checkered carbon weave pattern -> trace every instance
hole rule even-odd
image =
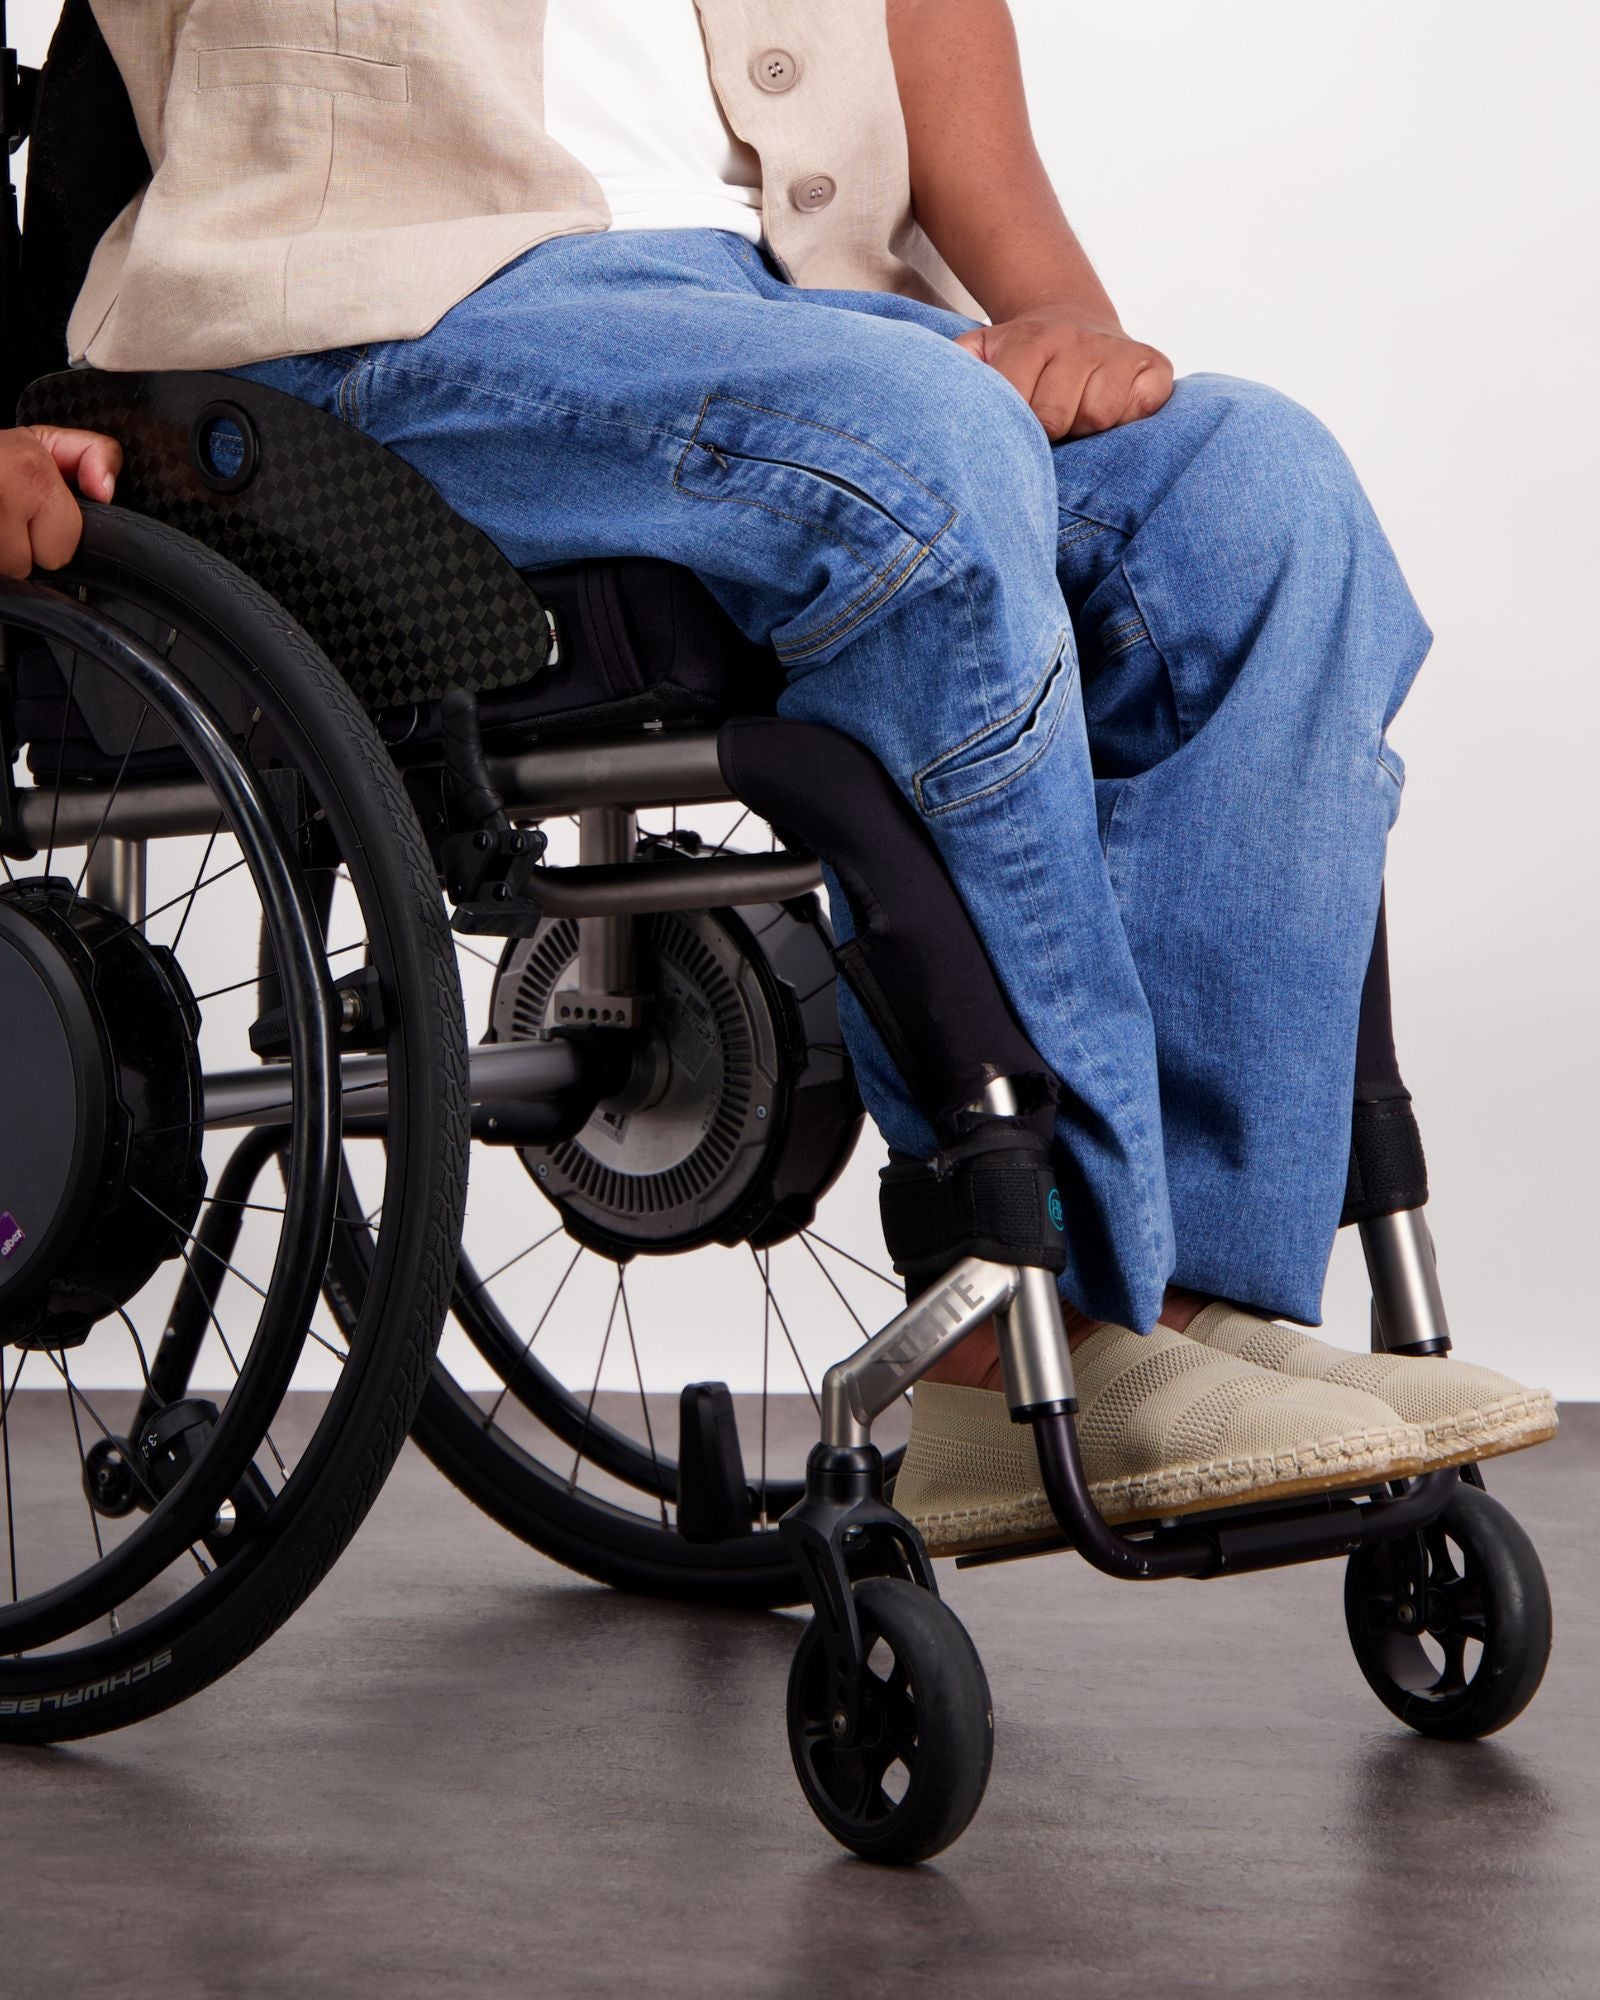
[[[538,598],[486,537],[455,514],[424,479],[394,454],[321,411],[276,391],[220,374],[119,374],[82,369],[40,378],[24,394],[19,419],[102,430],[121,440],[126,457],[117,503],[181,530],[233,562],[304,627],[371,712],[427,700],[458,684],[482,691],[527,683],[546,666],[551,640]],[[215,402],[243,409],[260,441],[259,467],[251,481],[235,493],[211,491],[191,460],[191,431],[201,411]]]

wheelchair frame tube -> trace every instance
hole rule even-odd
[[[559,1037],[546,1041],[534,1040],[474,1046],[469,1053],[470,1092],[473,1105],[535,1099],[572,1088],[584,1077],[581,1051],[570,1041]],[[282,1066],[264,1064],[252,1069],[206,1075],[204,1082],[205,1126],[208,1131],[293,1123],[295,1112],[293,1099],[284,1095]],[[366,1127],[387,1117],[387,1058],[376,1056],[346,1056],[340,1066],[341,1113],[344,1124]]]
[[[1451,1347],[1450,1331],[1438,1274],[1434,1244],[1423,1209],[1410,1209],[1369,1219],[1358,1226],[1372,1291],[1372,1350],[1422,1356],[1443,1353]]]
[[[668,737],[639,736],[531,752],[490,764],[509,813],[529,815],[658,804],[726,803],[732,797],[716,763],[716,732],[684,731]],[[717,858],[671,867],[623,860],[580,867],[540,869],[533,879],[539,906],[546,915],[611,918],[677,908],[736,906],[783,901],[818,889],[821,867],[810,854],[781,853]],[[205,785],[180,781],[122,785],[115,794],[103,786],[73,787],[58,796],[33,788],[18,795],[18,831],[39,847],[54,833],[56,846],[80,845],[100,832],[103,840],[130,842],[211,833],[217,828],[216,802]]]
[[[958,1262],[938,1283],[923,1292],[860,1349],[825,1372],[822,1395],[822,1441],[825,1446],[859,1448],[870,1444],[872,1422],[905,1390],[987,1318],[1009,1304],[1021,1286],[1020,1271],[971,1256]]]

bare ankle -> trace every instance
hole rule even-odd
[[[1212,1297],[1172,1285],[1167,1290],[1158,1323],[1183,1333],[1199,1312],[1214,1301]]]

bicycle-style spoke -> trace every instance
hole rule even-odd
[[[807,1252],[849,1314],[864,1340],[871,1337],[871,1331],[809,1241],[802,1235],[801,1241]]]
[[[484,1288],[553,1238],[566,1233],[559,1223],[500,1265],[486,1276],[478,1279],[470,1286],[463,1289],[469,1294]]]
[[[625,1267],[618,1265],[618,1296],[620,1300],[638,1387],[642,1413],[654,1473],[661,1520],[664,1527],[668,1525],[667,1507],[660,1475],[660,1467],[629,1302],[625,1285]]]
[[[262,983],[263,973],[259,967],[255,972],[245,978],[194,996],[194,1004],[199,1006],[209,1001]],[[324,952],[324,959],[329,960],[368,948],[368,940],[364,939]]]
[[[709,852],[708,859],[722,853],[740,829],[751,816],[750,809],[746,808],[735,821],[730,829]]]
[[[130,738],[97,825],[86,850],[85,858],[73,887],[72,897],[75,902],[81,894],[84,882],[92,865],[111,812],[149,712],[148,704],[141,704],[141,711]]]
[[[576,1491],[578,1476],[584,1456],[595,1403],[621,1296],[621,1267],[618,1266],[618,1288],[614,1294],[596,1367],[594,1381],[589,1392],[571,1475],[568,1481],[568,1492]]]
[[[234,1372],[236,1384],[243,1372],[212,1302],[201,1286],[202,1296],[207,1296],[207,1313],[209,1321],[219,1340]],[[288,1471],[286,1463],[269,1430],[264,1432],[264,1440],[268,1446],[283,1478],[287,1481]],[[192,1259],[187,1249],[181,1249],[180,1254],[192,1282],[199,1283],[195,1275]],[[198,1239],[190,1238],[198,1244]],[[324,1347],[329,1344],[323,1340]]]
[[[59,1351],[59,1361],[53,1353],[51,1357],[67,1385],[68,1395],[68,1408],[76,1442],[81,1473],[80,1485],[88,1512],[97,1560],[103,1561],[105,1553],[98,1515],[89,1492],[87,1459],[73,1386],[65,1358],[65,1348]],[[109,1625],[113,1638],[121,1634],[114,1605],[108,1612]]]
[[[52,870],[56,843],[67,737],[74,696],[79,656],[75,650],[71,658],[57,746],[57,754],[50,823],[42,878],[48,880]]]
[[[583,1252],[583,1245],[578,1245],[542,1314],[524,1344],[516,1367],[508,1373],[507,1378],[493,1404],[484,1419],[484,1430],[491,1428],[518,1372],[527,1359],[539,1334],[548,1320]]]
[[[815,1264],[845,1307],[865,1341],[873,1337],[873,1330],[868,1327],[824,1263],[811,1242],[807,1232],[802,1232],[801,1241]],[[899,1395],[909,1408],[912,1399],[909,1389],[902,1389]],[[851,1259],[858,1264],[860,1260]]]
[[[224,1206],[242,1211],[272,1215],[282,1218],[288,1214],[285,1206],[222,1197],[207,1194],[200,1197],[202,1204],[216,1206]],[[369,1228],[378,1211],[374,1211],[374,1216],[357,1218],[338,1216],[334,1218],[335,1226],[348,1229],[363,1230]]]
[[[781,1307],[771,1286],[769,1272],[763,1271],[760,1258],[753,1245],[749,1245],[752,1259],[762,1280],[765,1293],[796,1363],[814,1407],[820,1416],[820,1402]]]
[[[821,1245],[868,1274],[873,1276],[898,1294],[904,1295],[902,1281],[894,1275],[882,1271],[812,1229],[801,1231],[802,1239],[809,1244],[816,1243]]]
[[[268,1297],[264,1289],[213,1248],[201,1241],[195,1232],[184,1228],[142,1189],[134,1189],[133,1193],[175,1230],[182,1239],[202,1251],[264,1300]],[[188,1264],[187,1253],[181,1253]]]

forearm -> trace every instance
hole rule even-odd
[[[955,273],[994,321],[1009,320],[1046,303],[1070,309],[1086,325],[1118,330],[1116,312],[1062,211],[1032,137],[1014,28],[1006,0],[887,0],[890,37],[909,143],[913,203],[918,220]]]

